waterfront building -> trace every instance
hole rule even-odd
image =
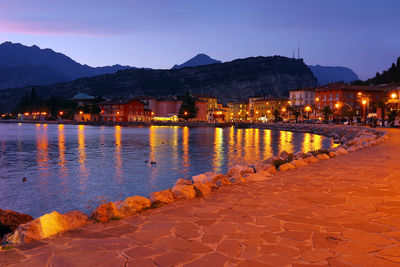
[[[78,106],[91,105],[93,104],[96,98],[95,96],[92,96],[88,94],[84,93],[79,93],[74,96],[73,96],[71,100],[77,102]]]
[[[254,120],[257,120],[266,121],[274,118],[274,111],[277,110],[279,111],[280,115],[283,119],[287,119],[289,118],[288,109],[289,103],[289,99],[287,98],[281,98],[267,97],[265,98],[259,99],[255,101],[254,102],[254,108],[253,106],[254,112]]]
[[[199,101],[203,101],[207,102],[207,107],[206,105],[207,110],[213,110],[219,108],[217,98],[211,95],[193,94],[192,93],[192,97]]]
[[[208,122],[213,123],[218,123],[227,122],[230,120],[229,109],[230,108],[224,107],[219,107],[221,108],[211,109],[213,110],[208,110],[207,113]]]
[[[100,116],[102,121],[123,122],[127,122],[150,121],[152,116],[152,111],[146,108],[144,103],[136,99],[126,100],[116,99],[118,100],[104,101],[99,103],[101,110]]]
[[[376,115],[376,103],[381,99],[385,97],[387,93],[392,87],[392,86],[383,85],[373,86],[351,85],[340,82],[338,83],[332,83],[316,88],[316,106],[317,110],[320,110],[327,106],[331,108],[334,113],[338,113],[342,107],[347,106],[348,110],[354,111],[355,116],[362,116],[366,117],[370,113]]]
[[[238,122],[239,121],[246,121],[250,118],[248,109],[249,105],[248,101],[238,101],[236,102],[229,102],[227,105],[229,109],[231,120],[232,121]]]
[[[307,87],[303,87],[298,89],[289,91],[290,95],[289,99],[290,101],[290,105],[294,108],[303,108],[306,106],[314,106],[315,104],[315,88]]]

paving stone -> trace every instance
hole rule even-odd
[[[397,267],[400,265],[399,264],[382,258],[376,257],[369,255],[354,255],[350,256],[343,256],[337,257],[337,259],[346,263],[351,264],[356,266],[371,267]]]
[[[300,253],[298,249],[291,247],[284,246],[280,245],[263,245],[262,248],[261,253],[264,254],[277,254],[281,255],[295,257],[293,256],[298,256]]]
[[[382,247],[371,244],[359,242],[343,242],[332,249],[341,254],[354,255],[359,255],[381,250],[383,248]]]
[[[224,265],[229,259],[229,258],[219,253],[213,253],[201,257],[198,259],[192,262],[185,264],[184,267],[201,267],[220,266],[224,266]]]
[[[304,254],[300,255],[300,258],[305,260],[311,263],[314,263],[323,261],[333,256],[335,254],[331,252],[332,251],[321,249],[317,249],[302,253]]]
[[[154,261],[156,262],[157,266],[162,267],[176,266],[176,265],[185,263],[190,261],[196,257],[196,255],[189,253],[185,253],[173,251],[171,251],[166,254],[158,256],[156,256]]]
[[[236,257],[240,256],[242,248],[240,242],[237,240],[226,240],[228,239],[224,240],[218,245],[217,250],[217,251],[227,255],[231,257]]]

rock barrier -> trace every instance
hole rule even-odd
[[[249,182],[261,182],[270,179],[275,173],[303,167],[309,164],[335,157],[383,142],[388,138],[385,132],[381,130],[362,127],[327,125],[305,124],[257,124],[250,127],[263,128],[296,132],[305,132],[322,135],[332,138],[339,145],[328,150],[310,151],[306,153],[300,152],[293,154],[283,151],[277,156],[268,159],[254,166],[238,165],[231,167],[226,174],[219,174],[208,172],[194,176],[189,180],[179,178],[172,188],[152,193],[149,198],[138,196],[129,197],[123,201],[105,203],[96,208],[90,217],[79,211],[75,211],[64,214],[60,214],[55,211],[18,226],[13,233],[5,235],[1,244],[13,244],[26,243],[48,237],[61,232],[77,228],[91,222],[105,223],[111,220],[118,219],[138,214],[148,209],[157,207],[181,200],[199,197],[203,197],[223,188],[235,184]]]

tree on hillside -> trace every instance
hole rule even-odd
[[[178,117],[184,119],[186,122],[189,118],[190,119],[196,118],[198,113],[198,109],[195,102],[194,98],[191,96],[190,95],[188,91],[187,91],[182,102],[179,112]]]
[[[329,116],[333,114],[333,113],[332,109],[328,106],[324,106],[326,107],[322,107],[324,108],[321,110],[324,116],[324,123],[326,123],[326,125],[329,121]]]

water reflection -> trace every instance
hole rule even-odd
[[[281,131],[280,134],[280,145],[281,151],[285,151],[289,153],[293,153],[293,145],[292,140],[293,136],[293,132],[283,131]]]
[[[182,145],[183,157],[182,161],[183,169],[183,173],[185,177],[188,176],[190,164],[189,161],[189,127],[183,127],[182,132]]]
[[[36,124],[36,143],[37,149],[36,158],[37,164],[39,169],[44,170],[46,174],[47,173],[49,166],[48,144],[48,140],[47,127],[46,128],[44,124],[42,128],[40,124]]]
[[[123,174],[122,167],[121,145],[121,126],[115,126],[115,166],[116,182],[121,183]]]
[[[65,177],[68,175],[66,165],[66,161],[65,154],[66,150],[65,141],[65,136],[64,125],[60,124],[59,126],[58,124],[58,149],[59,155],[58,162],[60,175],[61,177]]]
[[[264,145],[263,143],[264,149],[264,155],[263,159],[265,160],[273,156],[271,136],[272,136],[272,131],[270,130],[264,130]]]
[[[223,135],[223,129],[221,128],[215,128],[214,137],[214,158],[213,162],[214,164],[214,172],[221,172],[221,168],[223,164],[224,160],[224,156],[223,143],[224,142]]]
[[[79,125],[78,128],[78,158],[80,173],[81,178],[80,181],[81,186],[86,187],[87,178],[89,173],[88,174],[88,170],[86,167],[86,160],[85,141],[85,126],[83,125]]]

